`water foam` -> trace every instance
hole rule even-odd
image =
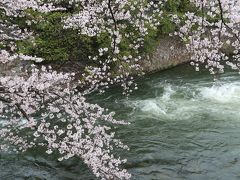
[[[226,117],[231,114],[236,117],[240,117],[240,113],[238,113],[238,109],[240,104],[240,83],[235,81],[236,82],[228,82],[230,81],[222,83],[207,82],[201,83],[192,83],[184,84],[181,86],[173,84],[165,83],[161,83],[162,87],[161,86],[155,87],[154,92],[158,87],[160,93],[155,97],[151,97],[143,99],[134,100],[126,103],[128,107],[129,106],[134,107],[134,114],[141,118],[147,117],[151,117],[163,119],[179,119],[183,120],[204,116],[207,114],[211,116],[223,116],[223,113],[226,113]]]
[[[148,113],[166,114],[166,109],[159,104],[157,99],[147,99],[149,100],[138,101],[137,105],[137,107],[138,105],[141,110],[142,111]]]
[[[240,84],[238,83],[226,83],[224,84],[220,84],[214,85],[210,87],[206,87],[200,88],[200,93],[203,98],[206,99],[220,103],[240,103]]]

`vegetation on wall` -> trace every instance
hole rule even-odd
[[[88,37],[78,34],[77,30],[68,29],[64,29],[62,23],[62,18],[67,14],[64,12],[53,12],[46,14],[35,13],[32,13],[35,19],[39,19],[39,21],[29,26],[30,29],[37,33],[34,43],[29,40],[25,40],[18,43],[19,51],[24,54],[28,54],[40,57],[42,57],[48,61],[82,61],[82,62],[86,61],[88,56],[94,51],[94,47],[93,40]],[[44,18],[44,21],[40,20]]]
[[[38,22],[30,24],[26,24],[28,28],[36,33],[34,43],[31,39],[20,41],[18,43],[18,47],[19,53],[28,54],[33,56],[42,57],[47,61],[44,62],[55,62],[74,61],[83,64],[91,63],[87,60],[89,56],[94,56],[99,47],[105,47],[110,41],[109,37],[103,33],[96,38],[91,38],[88,36],[80,35],[77,30],[71,29],[63,29],[62,19],[74,11],[74,9],[68,7],[66,11],[52,12],[46,14],[33,11],[29,13],[32,15],[26,18],[33,19],[38,19]],[[171,0],[166,2],[163,14],[162,13],[163,18],[159,19],[160,26],[156,29],[150,29],[149,34],[145,37],[144,46],[139,53],[151,53],[159,42],[159,37],[166,35],[174,31],[176,27],[169,17],[169,13],[176,13],[176,12],[180,15],[192,8],[189,4],[189,0]],[[127,55],[132,53],[130,48],[128,48],[129,40],[125,39],[120,46],[122,55]],[[25,20],[21,21],[18,19],[17,21],[20,27],[26,27]],[[23,24],[19,23],[20,22],[24,22]]]

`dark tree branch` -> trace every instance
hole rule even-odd
[[[224,17],[223,16],[223,12],[224,14],[222,4],[221,5],[221,0],[218,0],[218,3],[220,11],[220,16],[223,24],[231,31],[232,31],[233,35],[234,34],[235,38],[237,38],[237,39],[240,43],[240,40],[237,34],[234,33],[233,34],[233,29],[230,27],[228,25],[225,21]]]
[[[21,113],[23,116],[24,117],[30,122],[30,119],[25,111],[22,109],[20,104],[16,103],[17,104],[14,104]],[[0,96],[0,101],[4,102],[5,103],[10,104],[11,102],[11,100],[6,99]]]
[[[117,29],[117,23],[112,9],[111,4],[111,0],[108,0],[108,6],[112,19],[114,22],[114,30],[116,33]],[[114,42],[113,46],[114,44],[113,49],[113,54],[115,52],[116,46],[116,36],[114,33],[114,38],[113,36],[114,40],[113,44]]]

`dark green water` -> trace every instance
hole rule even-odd
[[[139,90],[128,98],[121,96],[121,92],[116,87],[103,95],[97,95],[90,98],[94,101],[117,112],[118,118],[129,120],[132,124],[126,127],[117,129],[117,134],[120,139],[130,147],[130,151],[126,152],[120,151],[121,156],[128,159],[126,166],[132,174],[134,180],[150,180],[154,179],[173,180],[171,179],[204,180],[208,179],[231,180],[240,179],[240,76],[234,73],[229,72],[222,75],[214,82],[212,77],[206,72],[195,72],[192,67],[185,65],[176,68],[152,75],[139,80]],[[61,179],[81,179],[86,180],[94,178],[86,167],[77,159],[73,159],[60,163],[55,161],[54,157],[49,157],[40,151],[35,150],[20,156],[1,154],[0,159],[0,179]]]

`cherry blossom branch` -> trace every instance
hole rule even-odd
[[[115,33],[117,32],[117,23],[112,9],[111,4],[111,0],[108,0],[108,6],[112,19],[114,23],[114,28],[113,41],[114,41],[113,44],[113,53],[115,53],[116,45],[116,39],[117,37]]]
[[[231,31],[232,31],[236,39],[240,42],[240,40],[237,34],[234,33],[232,28],[228,26],[226,22],[225,21],[224,17],[223,16],[223,12],[224,14],[221,2],[221,0],[217,0],[218,2],[219,7],[220,11],[220,16],[223,24]]]
[[[22,106],[17,103],[14,104],[21,113],[23,116],[24,117],[30,122],[30,119],[27,114],[21,107]],[[0,101],[5,102],[3,103],[8,103],[8,104],[12,103],[12,102],[2,97],[0,97]]]

